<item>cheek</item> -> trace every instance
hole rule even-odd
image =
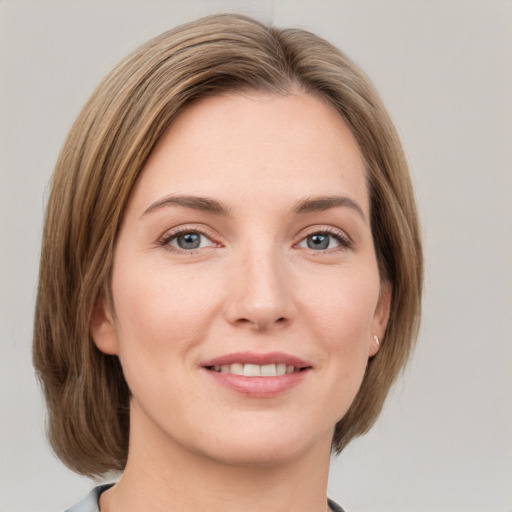
[[[190,273],[183,275],[171,267],[148,268],[138,267],[139,271],[134,273],[130,267],[119,264],[113,276],[113,294],[116,299],[115,305],[116,317],[116,326],[119,338],[121,355],[134,352],[147,356],[168,350],[179,350],[185,339],[190,346],[199,341],[215,308],[215,287],[206,285],[198,286],[196,277]]]
[[[380,291],[380,286],[378,272],[374,271],[360,272],[354,271],[340,272],[331,276],[325,282],[323,286],[310,287],[304,294],[308,299],[307,307],[317,320],[317,326],[328,336],[334,347],[340,350],[353,348],[370,343],[372,338],[372,325]]]
[[[340,272],[322,287],[322,291],[309,292],[308,313],[310,328],[314,329],[314,336],[321,347],[322,361],[332,392],[333,403],[337,403],[338,419],[346,412],[357,392],[364,376],[367,365],[372,342],[374,313],[377,305],[380,290],[379,277],[376,271],[360,273],[354,271],[344,274]]]

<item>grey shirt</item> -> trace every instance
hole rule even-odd
[[[99,505],[99,500],[101,493],[109,488],[114,484],[105,484],[94,488],[87,496],[79,502],[66,510],[65,512],[100,512]],[[342,508],[334,502],[332,500],[328,500],[329,508],[334,512],[344,512]]]
[[[114,484],[105,484],[96,487],[89,492],[82,500],[64,511],[65,512],[100,512],[99,503],[99,499],[102,493]]]

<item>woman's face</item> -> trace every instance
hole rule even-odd
[[[363,160],[353,135],[339,115],[318,98],[304,93],[287,95],[233,94],[204,99],[183,112],[159,141],[132,193],[116,245],[112,278],[113,311],[97,307],[92,330],[99,349],[119,356],[131,393],[131,446],[143,441],[145,449],[159,453],[181,450],[231,464],[265,464],[291,460],[316,449],[328,453],[335,423],[346,413],[362,381],[368,359],[378,350],[372,335],[383,336],[388,315],[389,293],[382,292],[370,227],[369,199]]]

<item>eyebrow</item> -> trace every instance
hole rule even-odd
[[[198,196],[184,195],[169,195],[151,204],[142,214],[141,218],[152,212],[159,210],[165,207],[175,205],[205,212],[212,213],[222,216],[231,216],[231,210],[218,201],[210,198]],[[332,208],[339,207],[344,207],[349,208],[357,212],[364,221],[366,221],[366,217],[362,209],[357,202],[346,196],[320,196],[308,198],[298,201],[293,209],[295,213],[301,214],[325,211]]]
[[[320,196],[318,197],[313,197],[302,200],[296,203],[294,210],[297,213],[309,213],[325,211],[326,210],[337,207],[344,207],[349,208],[357,212],[362,219],[366,222],[366,217],[362,209],[357,202],[346,196]]]
[[[161,209],[167,206],[175,205],[196,210],[212,213],[223,216],[230,216],[230,210],[219,202],[213,199],[199,196],[177,195],[169,195],[151,204],[144,212],[141,217],[141,218],[150,213]]]

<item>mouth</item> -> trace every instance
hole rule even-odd
[[[249,397],[264,398],[276,396],[298,385],[313,368],[311,364],[294,356],[282,353],[274,353],[260,354],[248,352],[225,355],[205,362],[200,366],[221,385]]]
[[[297,373],[304,371],[313,367],[309,363],[297,357],[288,354],[277,352],[262,354],[251,352],[238,352],[240,353],[227,354],[202,363],[201,366],[209,371],[240,376],[251,377],[275,377]]]
[[[290,364],[282,363],[272,363],[263,365],[247,363],[235,363],[231,364],[206,366],[205,369],[220,373],[229,374],[247,377],[276,377],[305,371],[308,367],[298,367]]]

